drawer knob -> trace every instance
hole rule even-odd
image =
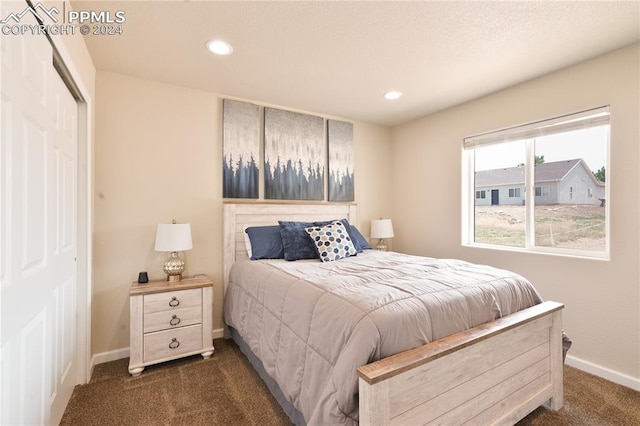
[[[180,342],[176,339],[178,338],[173,338],[169,345],[170,350],[171,349],[175,349],[179,347],[180,346]]]
[[[169,306],[174,307],[178,306],[180,303],[180,301],[174,296],[173,296],[169,303]]]
[[[178,315],[173,315],[170,321],[170,325],[172,326],[176,326],[176,325],[180,324],[181,320],[181,319],[176,316]]]

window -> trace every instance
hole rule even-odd
[[[463,244],[513,248],[525,250],[602,258],[608,257],[608,216],[607,189],[609,184],[607,175],[609,144],[610,117],[608,106],[465,138],[464,143],[464,167],[468,177],[463,179],[466,194],[463,206]],[[491,194],[490,203],[484,200],[487,191]]]
[[[538,197],[548,197],[550,194],[550,186],[546,185],[547,186],[536,186],[535,189],[535,196]]]

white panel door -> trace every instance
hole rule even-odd
[[[2,65],[1,89],[0,210],[0,364],[0,424],[58,424],[76,382],[75,354],[76,340],[77,162],[77,104],[53,67],[51,45],[43,35],[2,35],[0,46]],[[1,16],[23,11],[27,3],[10,1],[2,3]],[[20,24],[36,24],[34,17],[29,12],[21,18]]]

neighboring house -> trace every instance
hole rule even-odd
[[[597,180],[583,159],[573,159],[539,164],[535,166],[535,204],[588,204],[599,205],[603,204],[605,196],[605,184]],[[525,198],[525,187],[524,166],[475,172],[475,199],[476,205],[523,205]]]

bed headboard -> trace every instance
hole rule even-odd
[[[307,204],[245,203],[224,203],[223,228],[224,242],[223,251],[224,288],[226,292],[231,266],[236,260],[247,258],[244,240],[244,229],[249,226],[276,225],[278,220],[297,221],[317,221],[346,218],[352,224],[356,224],[356,204]]]

